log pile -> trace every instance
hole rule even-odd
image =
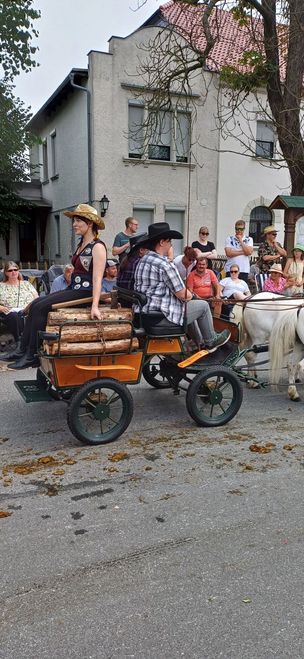
[[[100,306],[101,320],[90,321],[90,308],[60,308],[48,313],[48,321],[46,332],[60,335],[60,340],[43,340],[43,346],[44,352],[49,355],[55,355],[59,353],[63,355],[97,355],[124,352],[138,348],[138,340],[133,338],[131,341],[132,327],[130,322],[125,321],[132,321],[132,309],[111,309]]]

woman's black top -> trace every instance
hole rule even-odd
[[[209,252],[215,249],[215,246],[213,242],[209,241],[208,240],[206,245],[201,244],[199,241],[195,241],[191,244],[192,248],[198,249],[202,252]],[[208,268],[211,269],[213,268],[212,261],[211,259],[208,259]]]

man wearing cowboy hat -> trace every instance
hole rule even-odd
[[[259,267],[262,273],[268,273],[271,266],[275,263],[279,263],[282,257],[286,257],[287,255],[286,251],[282,246],[277,240],[277,231],[274,225],[270,225],[265,227],[263,232],[264,236],[264,241],[260,245],[258,249],[258,256],[259,258],[256,265]]]
[[[171,240],[184,238],[181,233],[171,229],[167,222],[158,222],[148,226],[149,252],[139,260],[135,273],[135,290],[144,293],[147,298],[147,302],[142,309],[142,313],[162,312],[164,318],[158,324],[159,328],[163,325],[176,325],[183,326],[186,319],[187,327],[191,325],[191,331],[196,328],[196,320],[199,333],[196,332],[195,340],[200,346],[204,345],[212,351],[225,344],[230,339],[230,333],[227,329],[218,334],[214,331],[210,307],[205,300],[192,300],[192,295],[182,280],[175,265],[168,260],[168,254],[171,247]]]

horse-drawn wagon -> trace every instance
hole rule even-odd
[[[233,342],[225,351],[223,365],[216,353],[212,356],[207,349],[190,353],[184,327],[158,327],[156,314],[138,314],[134,320],[131,308],[119,308],[101,307],[102,321],[90,320],[89,308],[75,308],[75,304],[53,310],[49,315],[46,331],[40,333],[38,351],[40,363],[35,380],[18,380],[14,383],[26,402],[44,401],[54,399],[64,400],[68,403],[67,419],[70,430],[78,440],[90,444],[102,444],[116,440],[127,428],[133,416],[133,399],[127,386],[139,383],[142,376],[152,386],[159,389],[171,388],[175,395],[186,390],[186,406],[188,412],[198,426],[215,427],[228,423],[235,415],[242,404],[242,386],[239,378],[232,370],[229,361],[234,350]],[[143,302],[143,294],[120,290],[120,294],[141,306]],[[237,325],[232,333],[232,340],[237,341]]]

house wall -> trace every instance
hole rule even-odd
[[[215,99],[209,94],[205,104],[196,107],[197,119],[194,126],[193,147],[194,154],[190,176],[190,199],[188,195],[189,181],[189,165],[182,163],[173,163],[156,161],[136,162],[128,157],[128,102],[137,97],[133,89],[124,85],[139,85],[143,82],[136,72],[139,58],[141,54],[140,43],[147,41],[155,34],[155,28],[145,28],[125,39],[111,38],[110,43],[110,54],[95,52],[90,53],[89,58],[90,83],[92,91],[92,113],[94,144],[93,162],[94,182],[94,199],[100,199],[105,193],[111,201],[105,220],[106,228],[103,236],[108,246],[112,247],[114,235],[124,228],[124,219],[132,214],[134,205],[154,209],[154,221],[164,221],[166,209],[183,209],[186,219],[190,204],[189,223],[189,235],[187,239],[187,223],[185,218],[184,224],[185,245],[196,238],[199,226],[203,224],[210,226],[211,238],[215,233],[218,163],[218,135],[214,130],[213,114],[212,107]],[[197,94],[202,94],[204,88],[201,80],[197,77],[192,91]],[[211,150],[207,150],[199,146],[201,141]],[[208,82],[212,85],[211,77]]]
[[[79,203],[88,201],[88,164],[87,119],[87,94],[74,89],[62,105],[48,117],[44,118],[37,133],[41,140],[47,140],[48,148],[48,179],[43,182],[43,148],[41,143],[38,154],[39,162],[39,173],[42,184],[42,193],[44,198],[52,200],[52,212],[49,216],[47,225],[44,257],[51,261],[64,263],[69,261],[72,251],[72,236],[71,221],[63,215],[63,210],[73,207]],[[56,175],[52,175],[51,135],[56,130]],[[57,222],[54,216],[59,216],[60,224],[60,248],[58,251],[58,237]]]
[[[223,252],[224,239],[233,232],[235,221],[241,218],[245,220],[248,234],[250,213],[255,206],[268,206],[278,194],[289,194],[290,188],[290,181],[288,169],[277,165],[276,160],[255,157],[249,150],[255,150],[256,123],[261,117],[260,108],[266,105],[266,98],[261,95],[258,106],[254,96],[248,98],[246,104],[246,111],[240,112],[234,117],[234,129],[230,121],[231,132],[229,136],[220,136],[219,175],[218,182],[217,243],[219,252]],[[272,211],[273,221],[278,230],[278,241],[284,243],[284,219],[282,211]],[[243,156],[239,153],[244,152],[248,154]],[[240,136],[239,140],[236,135]]]

